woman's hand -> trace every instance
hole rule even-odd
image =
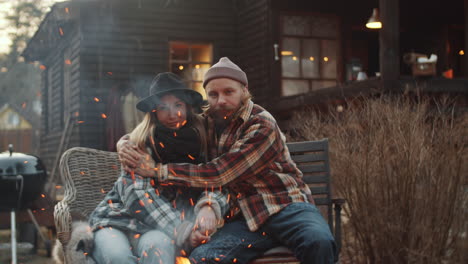
[[[195,224],[195,229],[200,230],[200,232],[206,236],[211,236],[217,229],[217,221],[215,213],[213,209],[208,205],[204,205],[198,212]]]
[[[156,177],[156,167],[155,169],[156,164],[152,158],[149,154],[144,154],[140,155],[140,161],[135,169],[133,169],[134,173],[140,176],[147,177]]]
[[[198,230],[192,230],[192,232],[189,238],[190,240],[190,244],[193,248],[198,246],[201,244],[207,243],[210,239],[210,236],[208,236],[204,234],[197,229]]]
[[[134,142],[130,141],[129,135],[125,135],[117,142],[116,146],[120,161],[123,166],[123,168],[128,174],[132,170],[138,167],[141,161],[140,160],[145,154],[143,150],[138,149],[138,147]]]

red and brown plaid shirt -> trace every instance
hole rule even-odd
[[[302,181],[302,174],[291,159],[289,151],[286,146],[284,138],[275,120],[271,114],[261,107],[250,101],[238,111],[236,116],[223,131],[214,145],[210,148],[211,162],[196,165],[192,164],[173,164],[159,165],[157,176],[160,182],[171,182],[176,185],[209,188],[226,187],[236,196],[238,204],[244,216],[251,231],[255,231],[272,215],[291,203],[308,201],[313,203],[309,187]],[[216,137],[213,122],[209,122],[208,135]]]

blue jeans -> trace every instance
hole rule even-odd
[[[171,244],[171,238],[161,231],[155,230],[150,231],[143,234],[135,239],[134,234],[127,234],[115,228],[103,228],[103,229],[96,231],[94,235],[94,247],[92,255],[93,259],[99,264],[115,264],[160,263],[175,263],[175,245]]]
[[[222,228],[216,232],[208,243],[201,245],[193,250],[190,256],[191,263],[214,263],[218,264],[231,263],[236,259],[236,263],[245,264],[260,256],[266,251],[271,248],[282,245],[288,247],[301,262],[305,264],[320,263],[334,263],[337,258],[337,252],[335,242],[328,225],[318,210],[314,205],[307,203],[292,203],[278,213],[270,217],[268,221],[256,232],[250,232],[243,218],[229,222]]]

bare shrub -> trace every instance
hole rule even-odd
[[[333,111],[328,115],[319,115],[310,109],[296,113],[293,120],[296,125],[294,138],[300,140],[314,140],[326,137],[330,139],[331,165],[336,195],[345,198],[347,202],[344,212],[346,218],[344,243],[342,252],[343,262],[360,263],[467,263],[466,249],[467,215],[467,132],[468,122],[467,113],[454,115],[454,106],[445,101],[430,105],[428,100],[414,100],[383,96],[376,99],[363,98],[347,103],[351,106],[342,112]]]

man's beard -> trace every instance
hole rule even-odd
[[[239,107],[235,109],[220,107],[218,108],[217,108],[213,111],[214,115],[213,115],[217,123],[221,123],[220,124],[229,122],[232,118],[232,117],[240,107]]]

